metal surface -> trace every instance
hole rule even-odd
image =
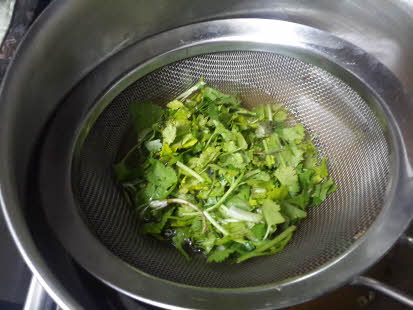
[[[403,235],[400,240],[401,240],[401,242],[407,245],[412,248],[413,248],[413,237],[411,237],[407,235]]]
[[[213,22],[179,28],[149,39],[118,54],[75,88],[57,112],[47,134],[45,147],[41,155],[40,175],[43,200],[49,219],[58,235],[71,254],[88,270],[107,283],[132,296],[146,302],[165,307],[177,306],[187,308],[219,308],[232,307],[253,308],[277,308],[305,301],[348,281],[378,259],[397,239],[409,223],[412,211],[408,204],[411,184],[407,173],[410,168],[403,145],[404,139],[399,130],[400,120],[411,114],[403,90],[391,74],[373,58],[359,49],[325,33],[306,27],[283,22],[250,19]],[[382,132],[385,136],[390,159],[380,158],[384,166],[376,165],[386,176],[386,160],[390,168],[390,183],[386,184],[386,195],[381,197],[371,197],[369,203],[383,206],[380,214],[368,230],[362,224],[352,235],[357,241],[344,245],[333,238],[330,242],[339,244],[339,250],[301,272],[292,265],[292,273],[276,278],[272,272],[264,282],[246,282],[233,285],[224,284],[225,290],[201,288],[199,282],[177,281],[197,286],[187,286],[153,277],[148,270],[144,273],[126,264],[103,246],[89,230],[80,216],[70,187],[71,154],[77,133],[84,120],[105,88],[112,87],[102,100],[103,105],[112,102],[113,98],[143,75],[171,62],[192,56],[211,52],[250,49],[257,51],[269,51],[296,57],[312,63],[337,75],[359,93],[370,106],[370,112],[363,103],[356,109],[350,107],[359,100],[353,96],[350,87],[342,96],[350,95],[351,100],[339,100],[333,95],[328,96],[334,106],[336,125],[356,123],[346,129],[361,126],[356,132],[368,133],[369,126],[379,126],[372,132]],[[324,108],[328,107],[328,101],[316,97],[308,100],[294,100],[299,115],[301,103],[311,102],[311,108],[315,109],[317,101]],[[313,77],[328,79],[331,84],[330,94],[340,93],[340,88],[334,93],[335,78],[316,71]],[[363,144],[368,142],[360,136],[353,152],[360,151],[358,160],[363,160]],[[132,71],[117,84],[113,85],[113,78],[125,72],[128,66]],[[122,132],[122,115],[109,115],[116,123],[116,128]],[[375,179],[362,173],[360,177],[369,180],[364,188],[368,192]],[[273,283],[304,272],[305,276],[287,280],[283,283]],[[110,132],[104,131],[103,136],[111,149]],[[170,292],[168,296],[160,296],[153,290],[161,290]],[[280,35],[269,38],[266,34],[276,29]],[[312,117],[303,110],[302,116],[311,124]],[[335,134],[328,131],[329,121],[322,119],[327,125],[325,138]],[[104,76],[107,82],[97,84],[96,76]],[[345,221],[337,223],[344,235],[344,225],[352,222]],[[355,200],[364,210],[362,195]],[[352,221],[357,221],[357,214],[348,213]],[[259,284],[268,285],[247,289],[246,287]],[[380,125],[373,125],[372,119],[379,120]],[[184,71],[193,79],[190,68]],[[353,116],[366,114],[358,121]],[[54,207],[58,198],[60,206],[59,210]],[[374,141],[380,145],[381,138],[377,136]],[[161,260],[156,257],[151,263],[156,264]],[[358,188],[349,184],[348,191]],[[306,98],[304,90],[298,98]],[[337,165],[339,173],[347,173]],[[320,138],[322,143],[328,144],[327,139]],[[244,287],[241,291],[229,287]],[[288,83],[294,87],[294,83],[287,78]],[[351,146],[343,141],[342,147]],[[291,61],[291,71],[296,64]],[[211,272],[212,267],[202,267]],[[296,83],[303,83],[299,76]],[[381,239],[380,244],[371,240]],[[139,62],[144,64],[134,69]],[[225,275],[220,278],[225,283]],[[315,81],[310,78],[309,85]],[[96,196],[88,195],[93,200]],[[332,235],[339,238],[340,234]]]
[[[24,310],[43,310],[47,309],[52,310],[52,309],[56,310],[58,309],[54,303],[47,294],[46,292],[34,276],[31,281],[29,289],[24,306]]]
[[[364,1],[332,1],[328,0],[310,1],[231,0],[223,2],[210,0],[207,5],[201,0],[192,1],[190,6],[186,1],[140,1],[104,2],[97,0],[84,1],[80,0],[66,1],[60,0],[50,7],[32,29],[19,51],[1,92],[2,112],[1,132],[3,137],[12,131],[15,136],[15,142],[3,139],[1,149],[7,150],[8,155],[1,158],[0,169],[9,172],[2,174],[1,186],[3,206],[7,216],[9,226],[26,261],[49,291],[61,305],[76,309],[84,308],[85,304],[56,274],[64,275],[66,269],[50,264],[49,253],[58,251],[55,243],[44,242],[53,235],[44,233],[44,238],[39,241],[38,234],[30,235],[28,230],[37,230],[40,226],[47,230],[47,226],[26,220],[27,206],[33,203],[22,195],[26,184],[27,169],[41,130],[57,105],[75,84],[100,63],[123,48],[155,33],[186,24],[214,18],[251,16],[289,20],[321,29],[348,40],[374,55],[392,71],[409,90],[413,91],[413,60],[410,56],[413,51],[411,39],[413,10],[411,1],[368,0]],[[109,74],[94,76],[95,83],[105,85],[107,77],[114,78]],[[16,143],[24,138],[24,150],[15,151]],[[27,109],[26,102],[36,102],[42,105],[33,105],[33,109]],[[46,56],[48,67],[54,69],[45,70],[44,63]],[[8,189],[18,183],[18,191]],[[40,110],[42,117],[31,117]],[[19,111],[19,119],[13,116]],[[76,41],[76,49],[71,48]],[[37,91],[47,88],[47,92]],[[16,128],[26,128],[20,132]]]
[[[1,0],[0,3],[0,44],[2,43],[11,22],[16,1],[17,0]]]
[[[389,131],[368,105],[355,91],[339,79],[319,68],[291,57],[275,54],[281,49],[274,46],[274,53],[251,51],[214,53],[188,58],[161,68],[132,83],[109,104],[93,125],[88,121],[83,128],[88,134],[75,159],[72,180],[76,200],[88,225],[103,244],[124,261],[144,272],[162,279],[188,285],[217,288],[241,288],[264,285],[307,274],[311,272],[344,253],[370,226],[380,212],[384,204],[392,199],[385,194],[393,192],[390,187],[396,171],[390,171],[391,162],[390,155],[394,152]],[[321,206],[310,210],[309,219],[302,223],[289,246],[280,254],[242,264],[207,264],[202,256],[193,259],[190,263],[173,247],[139,234],[139,223],[113,176],[113,163],[133,146],[134,139],[127,139],[131,130],[128,105],[135,102],[151,102],[163,105],[172,100],[196,82],[202,76],[207,83],[223,92],[239,95],[246,106],[251,107],[261,104],[281,103],[287,107],[307,129],[310,135],[317,134],[315,141],[321,156],[326,156],[329,160],[331,174],[340,189]],[[232,43],[216,49],[236,49],[245,47]],[[66,225],[69,238],[73,238],[73,228],[57,221],[56,226]],[[268,27],[287,29],[281,24],[263,24]],[[77,251],[84,251],[84,245],[76,239],[79,246]],[[138,77],[145,67],[132,74]],[[231,27],[239,27],[244,25],[234,22]],[[361,180],[357,186],[353,185],[355,179]],[[175,58],[171,52],[167,60]],[[102,110],[98,102],[96,110]],[[262,46],[258,45],[253,48],[259,50]],[[208,50],[215,49],[212,43]],[[92,112],[91,120],[97,116]],[[108,93],[105,97],[117,95]],[[193,51],[187,50],[188,57]]]
[[[398,301],[407,306],[413,308],[413,297],[409,296],[398,290],[387,285],[386,284],[370,278],[361,276],[362,277],[357,277],[351,284],[365,286],[375,290],[393,298]]]

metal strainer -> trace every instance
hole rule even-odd
[[[62,193],[63,207],[58,211],[48,207],[52,222],[62,226],[55,229],[71,253],[90,271],[112,286],[118,287],[133,296],[155,304],[192,308],[254,308],[281,307],[322,293],[327,283],[321,283],[322,278],[330,275],[328,288],[332,288],[364,269],[365,263],[382,255],[386,248],[366,242],[367,235],[391,230],[382,219],[395,208],[395,199],[402,201],[404,193],[400,184],[403,173],[403,146],[391,113],[380,95],[346,68],[330,60],[328,48],[336,44],[337,60],[349,58],[358,66],[358,49],[315,30],[312,44],[324,42],[317,52],[304,51],[298,30],[310,32],[308,27],[294,26],[296,38],[289,38],[291,23],[277,42],[256,43],[275,27],[287,27],[275,21],[256,22],[256,28],[251,27],[251,21],[235,20],[231,22],[211,22],[203,25],[205,32],[216,35],[210,42],[201,36],[192,36],[200,42],[187,44],[184,30],[177,29],[142,44],[141,49],[149,47],[155,50],[157,40],[163,43],[180,37],[184,48],[170,49],[164,54],[149,60],[119,80],[117,84],[103,94],[88,114],[72,122],[79,130],[73,130],[73,155],[64,155],[65,164],[55,166],[56,183],[54,197]],[[134,102],[152,102],[163,106],[201,78],[210,85],[226,93],[237,94],[246,106],[273,103],[281,103],[289,109],[311,134],[316,134],[315,143],[322,156],[328,157],[331,175],[340,188],[320,206],[312,208],[287,247],[277,255],[257,258],[240,264],[207,264],[202,256],[196,256],[189,262],[172,246],[139,233],[139,222],[134,210],[129,206],[113,176],[112,166],[132,145],[128,105]],[[163,296],[146,293],[157,284],[164,286]],[[365,262],[352,267],[348,260],[351,255],[355,264],[364,255]],[[288,289],[297,288],[295,301]],[[249,295],[247,304],[241,296],[237,301],[237,296]],[[244,40],[236,40],[237,33],[242,33]],[[339,55],[348,48],[352,55]],[[203,28],[194,24],[191,31]],[[330,278],[335,269],[337,279]],[[46,193],[45,204],[51,205]],[[294,39],[295,44],[285,44]],[[405,208],[405,201],[398,206]]]
[[[207,54],[185,59],[152,72],[132,84],[120,94],[108,105],[90,129],[76,159],[72,176],[75,196],[88,224],[95,234],[112,252],[131,265],[143,271],[166,280],[195,286],[225,288],[237,288],[269,284],[309,272],[344,252],[369,227],[381,210],[392,175],[390,168],[390,157],[391,147],[385,138],[385,130],[367,103],[344,82],[321,69],[291,57],[265,52],[251,52],[240,51]],[[315,142],[321,153],[329,159],[331,173],[340,189],[321,206],[311,209],[309,216],[300,226],[290,245],[278,255],[255,259],[244,264],[206,264],[203,257],[196,258],[189,262],[174,248],[149,237],[142,236],[138,231],[139,225],[136,213],[127,203],[120,187],[113,178],[113,165],[125,152],[133,146],[127,137],[133,130],[129,120],[128,105],[134,102],[151,102],[164,105],[195,83],[202,76],[208,84],[226,93],[237,94],[247,106],[266,103],[282,103],[293,112],[309,132],[318,134]]]

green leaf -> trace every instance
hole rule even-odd
[[[202,249],[207,255],[212,250],[215,245],[215,242],[217,238],[216,234],[212,232],[209,232],[209,233],[205,235],[205,234],[200,235],[200,237],[196,237],[195,239],[196,241],[196,245]]]
[[[190,260],[190,258],[186,251],[184,250],[183,246],[185,245],[187,237],[188,238],[190,238],[190,235],[188,229],[182,228],[178,228],[177,227],[175,236],[172,239],[172,241],[175,247],[184,255],[187,260]]]
[[[298,181],[298,177],[296,171],[293,167],[287,166],[289,167],[281,167],[276,170],[274,174],[280,182],[282,185],[287,186],[290,192],[290,193],[294,194],[298,192],[300,188]]]
[[[248,211],[250,210],[250,206],[248,202],[249,199],[245,200],[238,196],[232,196],[226,203],[226,205],[229,207],[235,207],[244,210]]]
[[[282,211],[291,221],[295,221],[307,217],[307,212],[304,211],[292,205],[287,203],[283,203],[282,206]]]
[[[268,197],[269,198],[273,200],[284,200],[288,195],[288,193],[289,191],[287,186],[283,186],[279,187],[275,187],[269,190],[267,195]]]
[[[252,186],[256,186],[263,182],[267,182],[271,180],[271,177],[269,173],[268,172],[257,169],[257,173],[249,177],[245,180],[248,185]]]
[[[168,187],[172,186],[173,184],[177,182],[177,177],[175,172],[173,168],[166,166],[160,162],[161,161],[154,159],[150,159],[151,166],[146,175],[147,180],[151,183],[156,183],[154,184],[160,185],[162,184],[163,186]]]
[[[162,218],[160,222],[153,222],[144,224],[141,229],[142,233],[147,234],[160,234],[162,231],[169,218],[172,214],[174,212],[175,208],[171,207],[162,215]]]
[[[260,122],[256,130],[256,134],[257,138],[265,138],[271,136],[274,132],[273,123],[268,121],[262,121],[264,122]]]
[[[254,107],[252,111],[255,113],[258,119],[259,120],[263,120],[265,119],[266,111],[266,107],[264,105],[260,105],[255,107]]]
[[[217,105],[213,103],[212,103],[208,105],[207,112],[210,118],[213,120],[219,121],[219,111]]]
[[[302,190],[301,193],[295,196],[290,198],[288,201],[293,204],[298,206],[302,209],[304,209],[310,204],[312,192],[314,191],[314,185],[312,179],[313,171],[304,169],[303,172],[299,173],[298,176],[300,185]]]
[[[204,98],[210,101],[214,101],[216,103],[214,104],[227,105],[239,105],[239,100],[235,97],[231,95],[225,94],[222,93],[215,89],[209,87],[205,87],[204,96]]]
[[[248,143],[246,141],[244,136],[239,132],[237,133],[236,134],[236,139],[237,145],[240,150],[246,150],[248,147]]]
[[[274,133],[267,139],[266,140],[268,148],[268,150],[270,153],[279,151],[282,149],[279,137],[276,133]]]
[[[230,255],[236,251],[236,247],[234,247],[230,245],[220,245],[215,248],[208,257],[207,261],[210,262],[221,262],[228,258]]]
[[[253,239],[256,237],[255,236],[245,222],[231,222],[223,226],[229,233],[228,239],[229,238],[230,238],[235,241],[239,241],[244,239],[245,238],[249,239]]]
[[[236,141],[237,138],[236,135],[227,129],[225,127],[221,122],[215,121],[214,120],[215,130],[215,134],[221,135],[225,142],[226,141]]]
[[[304,127],[300,124],[297,124],[295,127],[285,128],[281,130],[281,137],[290,143],[292,143],[296,144],[301,143],[305,136],[305,131]]]
[[[256,107],[251,111],[241,107],[239,98],[208,87],[202,79],[198,83],[167,104],[164,110],[157,106],[147,103],[131,104],[130,109],[133,124],[138,134],[136,144],[121,161],[114,166],[114,174],[124,192],[126,200],[145,223],[140,230],[156,238],[169,240],[185,257],[190,258],[186,250],[187,245],[210,256],[207,261],[216,262],[227,260],[241,261],[254,257],[279,253],[289,241],[295,228],[291,223],[297,223],[305,217],[307,208],[312,205],[318,205],[338,187],[328,177],[326,158],[318,162],[317,149],[300,124],[291,127],[292,115],[280,104],[267,104]],[[151,200],[181,199],[173,208],[158,204]]]
[[[261,223],[254,225],[251,229],[251,230],[257,238],[257,239],[262,240],[265,235],[266,231],[266,229],[265,224]]]
[[[167,105],[168,108],[172,110],[177,110],[184,107],[183,103],[177,100],[172,100],[174,101],[169,102]]]
[[[176,185],[177,181],[177,177],[175,172],[173,168],[167,167],[158,160],[154,159],[150,159],[149,162],[151,164],[150,168],[146,171],[145,176],[148,181],[149,182],[144,191],[144,193],[147,199],[163,199],[168,192],[171,187]]]
[[[176,137],[176,128],[173,124],[169,122],[167,126],[162,130],[162,135],[165,143],[169,144],[169,145],[173,143]]]
[[[273,116],[273,120],[276,121],[280,122],[286,120],[287,116],[288,115],[286,111],[282,110],[275,112]]]
[[[160,152],[162,149],[162,144],[159,139],[155,139],[157,140],[147,141],[145,144],[145,146],[149,152]]]
[[[281,214],[280,211],[280,205],[269,199],[266,199],[263,203],[263,204],[262,208],[264,217],[268,227],[275,228],[275,225],[279,224],[284,222],[285,220]]]
[[[337,187],[332,179],[329,179],[320,184],[316,185],[315,190],[312,196],[312,204],[317,206],[321,204],[326,198],[327,194],[330,193],[334,192],[337,188]]]
[[[303,161],[303,157],[304,151],[296,146],[295,144],[289,144],[284,147],[283,151],[277,154],[276,153],[277,162],[283,167],[295,167],[300,164],[301,161]]]
[[[214,161],[218,157],[221,152],[221,147],[209,146],[203,151],[197,159],[196,157],[191,160],[190,167],[192,168],[196,171],[200,171],[204,169],[209,163]]]
[[[266,240],[261,243],[254,251],[247,253],[241,256],[237,259],[237,263],[244,261],[253,257],[271,254],[274,254],[282,250],[288,242],[292,236],[292,234],[296,228],[296,226],[291,226],[284,231],[273,239],[271,240]]]
[[[223,143],[223,151],[229,153],[233,153],[239,150],[239,149],[235,141],[228,141]]]
[[[311,169],[316,173],[312,179],[312,180],[314,183],[318,183],[322,181],[322,179],[328,176],[327,161],[325,157],[321,160],[321,161],[320,165],[312,167]]]
[[[153,124],[160,120],[163,114],[163,111],[161,107],[147,102],[134,102],[129,107],[129,111],[136,131],[139,135],[144,129],[151,128]]]
[[[221,156],[220,159],[219,164],[223,166],[223,167],[227,167],[237,169],[244,169],[248,163],[248,158],[238,151],[237,153],[227,154]]]

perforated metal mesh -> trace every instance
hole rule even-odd
[[[73,183],[80,209],[89,225],[101,242],[124,261],[149,274],[172,281],[201,287],[238,288],[269,284],[307,273],[343,253],[369,227],[380,212],[391,177],[389,154],[390,150],[380,123],[370,107],[355,91],[339,79],[319,68],[296,59],[271,53],[245,51],[208,54],[186,59],[164,67],[145,76],[128,87],[102,113],[91,130],[84,144],[73,175]],[[316,144],[321,154],[329,159],[329,169],[339,188],[337,192],[330,196],[321,206],[312,208],[307,219],[300,225],[290,244],[278,255],[257,258],[241,264],[207,264],[203,257],[196,257],[189,262],[172,246],[139,234],[137,217],[127,203],[113,178],[112,167],[120,149],[125,150],[124,142],[130,129],[128,106],[131,102],[148,101],[163,105],[197,82],[202,76],[208,84],[225,92],[239,95],[247,105],[270,103],[282,103],[291,110],[310,133],[317,133]]]

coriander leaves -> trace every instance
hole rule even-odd
[[[317,150],[301,124],[291,125],[292,116],[281,104],[267,104],[248,110],[242,107],[239,98],[219,91],[210,87],[201,79],[198,83],[167,104],[165,109],[149,103],[135,103],[130,106],[130,113],[137,139],[136,144],[121,161],[114,165],[114,175],[123,188],[130,204],[136,209],[142,223],[140,232],[170,241],[187,259],[191,259],[191,249],[204,253],[211,264],[226,261],[239,263],[250,258],[278,253],[288,244],[298,223],[306,217],[309,207],[320,205],[337,187],[329,176],[326,158],[318,159]]]

